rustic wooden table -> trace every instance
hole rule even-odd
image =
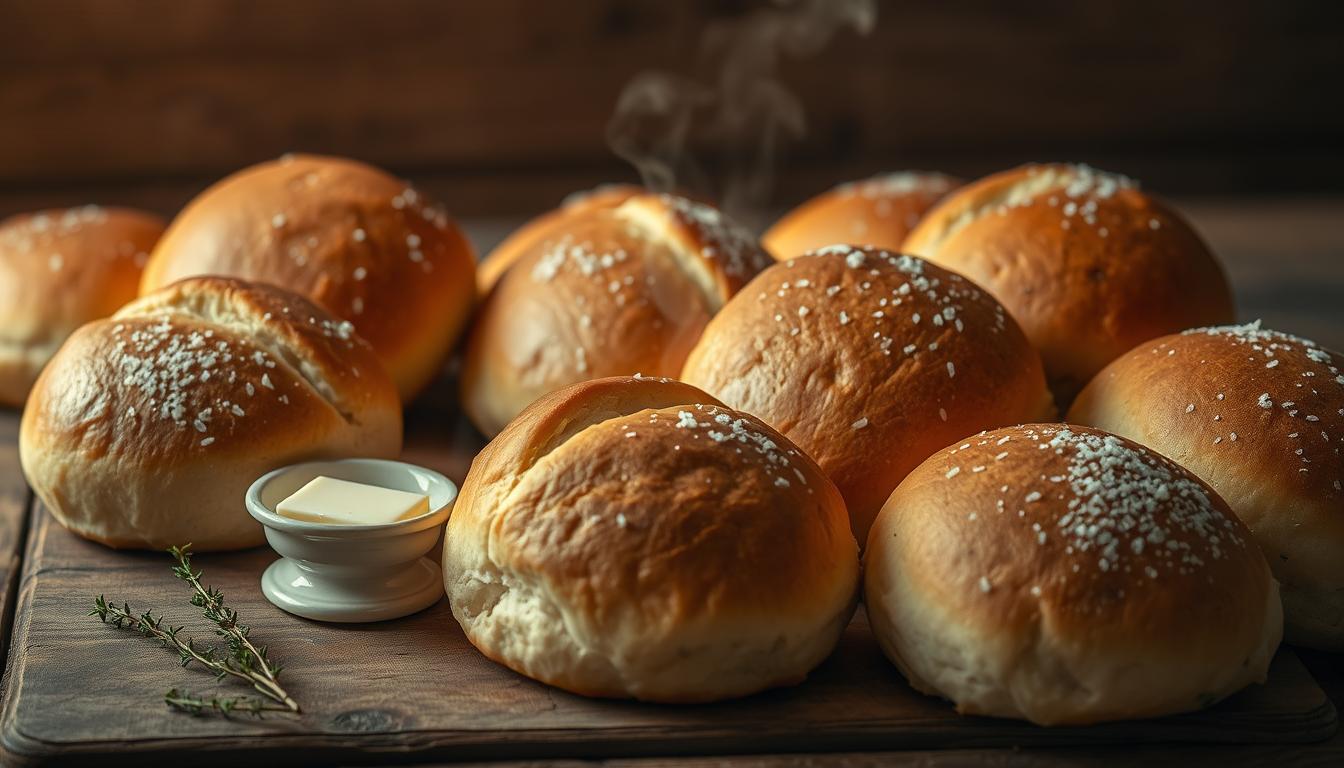
[[[291,618],[263,602],[255,585],[261,567],[274,556],[266,550],[199,558],[209,580],[221,586],[278,656],[288,661],[293,689],[306,708],[302,718],[231,722],[171,713],[155,702],[167,684],[209,686],[201,672],[174,669],[172,656],[144,640],[123,636],[83,615],[93,594],[117,595],[137,606],[180,612],[179,621],[196,626],[183,601],[167,597],[177,589],[162,555],[114,553],[66,534],[33,500],[18,469],[16,413],[0,411],[0,640],[7,654],[0,752],[10,764],[77,764],[111,761],[221,763],[365,763],[558,758],[644,766],[689,765],[784,766],[828,761],[854,766],[903,762],[925,765],[1053,765],[1216,762],[1236,764],[1344,764],[1344,736],[1338,732],[1337,708],[1344,705],[1344,658],[1288,649],[1277,658],[1271,681],[1202,714],[1084,729],[1040,729],[1016,723],[957,717],[944,703],[914,694],[878,654],[859,616],[835,655],[801,688],[711,707],[671,708],[584,700],[532,683],[486,661],[465,643],[444,604],[404,620],[357,629],[322,625]],[[1344,200],[1187,203],[1183,206],[1228,264],[1244,316],[1344,350]],[[446,381],[409,411],[407,457],[461,480],[481,439],[461,421]],[[487,249],[516,221],[471,222],[476,243]]]

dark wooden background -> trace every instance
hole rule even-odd
[[[0,0],[0,214],[47,204],[128,202],[170,212],[212,179],[246,164],[295,149],[364,157],[420,182],[463,216],[514,214],[543,208],[571,189],[633,174],[606,149],[603,129],[623,84],[649,67],[690,73],[705,25],[768,5],[769,0],[565,0],[123,0]],[[1117,1],[880,0],[877,27],[867,38],[845,31],[819,57],[783,63],[781,78],[807,107],[808,136],[786,148],[774,204],[785,205],[842,178],[886,168],[926,167],[973,175],[1032,159],[1078,159],[1137,175],[1150,187],[1174,195],[1318,195],[1344,191],[1344,2]]]

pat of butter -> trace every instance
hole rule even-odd
[[[353,525],[386,524],[419,516],[429,511],[428,496],[322,476],[318,476],[276,506],[276,512],[282,516],[298,520],[331,524]]]

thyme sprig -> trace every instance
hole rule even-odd
[[[238,712],[261,718],[264,712],[299,713],[300,707],[278,681],[283,666],[270,659],[266,646],[258,646],[251,641],[249,627],[240,621],[237,611],[227,606],[221,591],[201,583],[202,572],[192,568],[190,545],[168,549],[175,561],[173,574],[192,588],[191,604],[200,609],[203,616],[215,625],[215,633],[226,641],[227,654],[210,645],[200,645],[183,634],[184,626],[175,626],[149,611],[134,613],[128,603],[115,604],[99,594],[89,615],[98,617],[102,622],[152,638],[178,654],[181,666],[186,667],[194,662],[212,672],[218,682],[232,677],[248,684],[264,698],[248,696],[222,697],[199,697],[177,688],[170,689],[164,696],[165,703],[175,709],[197,715],[215,713],[228,716]]]
[[[239,670],[249,677],[257,691],[282,704],[292,712],[299,712],[299,706],[280,685],[278,679],[283,666],[270,660],[267,647],[254,645],[249,637],[250,629],[239,621],[238,612],[226,606],[222,591],[203,585],[201,581],[202,572],[193,570],[188,547],[172,547],[169,551],[176,560],[173,570],[174,574],[193,588],[191,604],[201,609],[203,616],[217,626],[215,633],[226,640],[232,660]]]
[[[291,711],[288,707],[270,703],[261,698],[249,696],[221,697],[198,697],[188,691],[172,688],[164,696],[164,701],[172,708],[195,715],[201,715],[211,712],[215,712],[227,717],[235,713],[242,713],[261,718],[263,712],[274,712],[287,713]]]

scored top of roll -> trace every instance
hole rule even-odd
[[[462,379],[463,405],[474,424],[489,436],[496,433],[535,398],[566,385],[603,376],[635,374],[676,375],[708,319],[763,267],[773,262],[749,233],[712,207],[671,195],[639,194],[616,206],[592,206],[570,216],[531,245],[502,277],[477,315],[467,346]]]
[[[843,504],[833,485],[807,456],[754,417],[724,407],[701,390],[669,379],[616,377],[579,383],[540,398],[515,419],[474,461],[449,522],[443,561],[445,583],[455,613],[471,641],[486,655],[534,678],[587,695],[626,696],[662,701],[706,701],[797,682],[830,651],[852,612],[858,579],[857,546],[849,532]]]
[[[82,535],[114,546],[159,548],[191,542],[202,550],[253,546],[263,541],[260,528],[240,503],[248,484],[273,467],[301,459],[355,455],[395,457],[401,446],[401,407],[394,387],[370,346],[355,334],[352,324],[335,318],[302,297],[271,286],[228,278],[189,278],[132,302],[112,317],[86,324],[71,337],[40,375],[23,417],[20,439],[22,465],[31,485],[61,522]]]

